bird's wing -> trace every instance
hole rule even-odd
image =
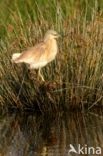
[[[25,51],[22,52],[20,56],[15,60],[17,61],[22,60],[22,63],[24,61],[25,63],[25,60],[30,60],[30,59],[34,61],[34,60],[38,60],[42,55],[45,51],[46,47],[44,43],[42,43],[44,42],[40,43],[33,47],[29,48]]]

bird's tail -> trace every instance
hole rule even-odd
[[[17,63],[19,62],[17,61],[21,54],[22,53],[14,53],[12,56],[12,57],[11,61]]]

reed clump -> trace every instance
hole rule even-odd
[[[0,39],[0,83],[1,81],[0,90],[0,105],[1,109],[6,110],[10,108],[17,109],[35,109],[35,105],[41,112],[50,111],[56,112],[59,110],[66,110],[70,108],[76,108],[78,107],[84,109],[86,105],[87,109],[91,109],[95,106],[102,106],[103,100],[103,15],[101,11],[102,10],[98,11],[99,4],[95,2],[91,6],[91,8],[88,7],[89,3],[87,4],[82,4],[82,1],[74,4],[73,0],[71,4],[70,1],[63,1],[59,3],[55,3],[51,1],[47,3],[43,0],[42,2],[38,2],[31,0],[25,2],[24,7],[21,7],[23,2],[19,2],[15,1],[8,7],[9,4],[3,8],[4,13],[0,10],[0,16],[1,20],[0,31],[1,38]],[[43,83],[36,79],[36,71],[28,71],[27,65],[23,64],[12,64],[11,57],[14,52],[20,52],[26,48],[34,45],[41,40],[44,34],[47,29],[54,29],[59,32],[63,34],[64,36],[60,38],[58,43],[59,51],[56,60],[43,68],[42,72],[47,82]],[[4,2],[2,1],[0,6],[4,6]]]

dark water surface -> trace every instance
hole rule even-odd
[[[3,116],[0,117],[0,156],[67,156],[88,155],[92,156],[93,155],[97,156],[99,155],[103,156],[103,150],[102,152],[103,144],[103,115],[102,111],[98,113],[96,111],[92,111],[84,114],[79,112],[68,113],[56,116],[57,117],[52,117],[49,115],[35,115],[21,114],[23,115],[17,114],[11,114]],[[77,153],[71,152],[68,150],[73,149],[73,146]],[[88,148],[92,147],[92,149]],[[82,151],[79,150],[81,149]]]

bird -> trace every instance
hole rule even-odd
[[[24,51],[20,53],[14,53],[12,56],[11,62],[12,61],[14,63],[25,63],[29,64],[31,70],[32,69],[38,69],[38,77],[40,77],[42,81],[46,81],[45,80],[42,74],[41,73],[41,68],[45,66],[50,62],[54,60],[58,52],[57,40],[56,39],[61,36],[54,30],[48,30],[46,33],[42,42],[38,43],[32,47],[31,47]]]

